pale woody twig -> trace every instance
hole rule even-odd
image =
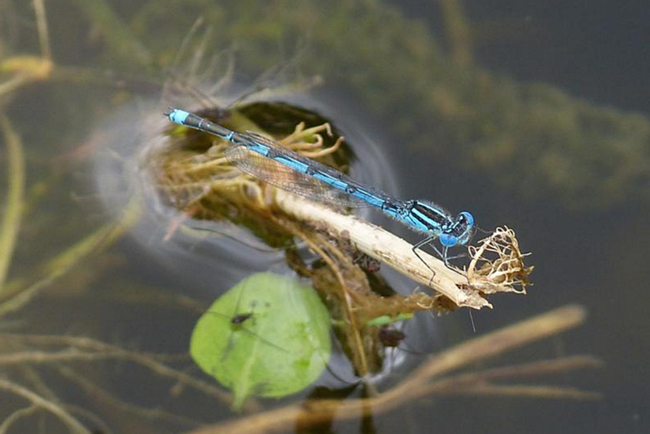
[[[347,230],[350,238],[359,251],[387,264],[413,280],[425,286],[429,286],[448,297],[458,306],[479,309],[492,306],[487,300],[474,291],[467,288],[467,277],[460,273],[449,269],[442,261],[422,251],[418,252],[430,269],[412,253],[412,245],[402,239],[379,227],[351,215],[342,214],[324,205],[312,202],[287,192],[277,189],[275,198],[277,205],[284,211],[303,221],[322,224],[330,228],[337,234]],[[432,277],[432,270],[436,273]]]
[[[383,413],[431,393],[442,393],[454,389],[449,386],[450,378],[438,379],[443,375],[482,360],[500,355],[517,347],[561,332],[578,325],[584,321],[586,313],[583,307],[569,305],[493,332],[487,335],[467,341],[434,356],[425,364],[411,373],[403,382],[378,397],[374,398],[347,400],[342,406],[340,400],[315,400],[299,405],[290,405],[215,425],[198,428],[191,434],[238,433],[256,433],[285,432],[287,428],[301,422],[309,426],[325,421],[331,421],[334,411],[338,420],[356,418],[365,406],[370,406],[375,414]],[[523,388],[519,386],[493,386],[481,389],[477,385],[471,392],[468,384],[466,390],[473,393],[490,392],[495,394],[510,395],[516,392],[522,392],[527,397],[562,398],[594,398],[596,394],[568,388],[550,388],[543,386]],[[569,361],[565,360],[553,365],[552,368],[572,369],[578,367],[589,367],[597,364],[592,357],[582,357]],[[534,371],[541,372],[540,367],[533,364],[521,369],[519,373]],[[495,371],[487,371],[487,375],[502,375]]]

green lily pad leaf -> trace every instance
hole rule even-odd
[[[331,353],[330,320],[327,310],[314,290],[295,279],[271,273],[258,273],[245,279],[216,300],[207,312],[202,315],[194,328],[190,345],[191,356],[204,372],[212,376],[234,393],[233,407],[238,410],[248,396],[281,397],[303,390],[316,380],[326,367]]]

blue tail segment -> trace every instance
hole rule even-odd
[[[240,133],[228,129],[192,113],[178,109],[170,109],[165,115],[174,123],[196,129],[216,136],[228,141],[233,145],[226,153],[227,160],[243,171],[280,188],[313,200],[350,206],[371,206],[375,207],[414,230],[427,235],[427,243],[438,237],[445,251],[450,247],[467,244],[473,234],[475,223],[471,213],[464,211],[454,217],[440,207],[431,203],[417,200],[404,201],[394,198],[379,190],[359,183],[348,176],[328,166],[300,155],[263,136],[252,132]],[[418,247],[424,245],[418,242]]]

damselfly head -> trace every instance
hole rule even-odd
[[[463,245],[469,242],[474,232],[474,219],[471,213],[464,211],[458,215],[453,223],[448,230],[441,234],[440,239],[441,244],[446,247],[452,247],[456,245]]]
[[[457,217],[455,224],[455,228],[460,235],[458,237],[458,244],[466,244],[471,238],[475,229],[474,225],[475,221],[473,215],[466,211],[462,211]]]

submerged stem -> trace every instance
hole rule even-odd
[[[4,218],[0,224],[0,294],[2,294],[4,285],[20,228],[21,219],[23,207],[23,202],[25,178],[25,164],[21,139],[13,129],[10,122],[4,115],[0,115],[0,124],[3,130],[7,150],[8,162],[8,187],[7,198],[5,206]]]

